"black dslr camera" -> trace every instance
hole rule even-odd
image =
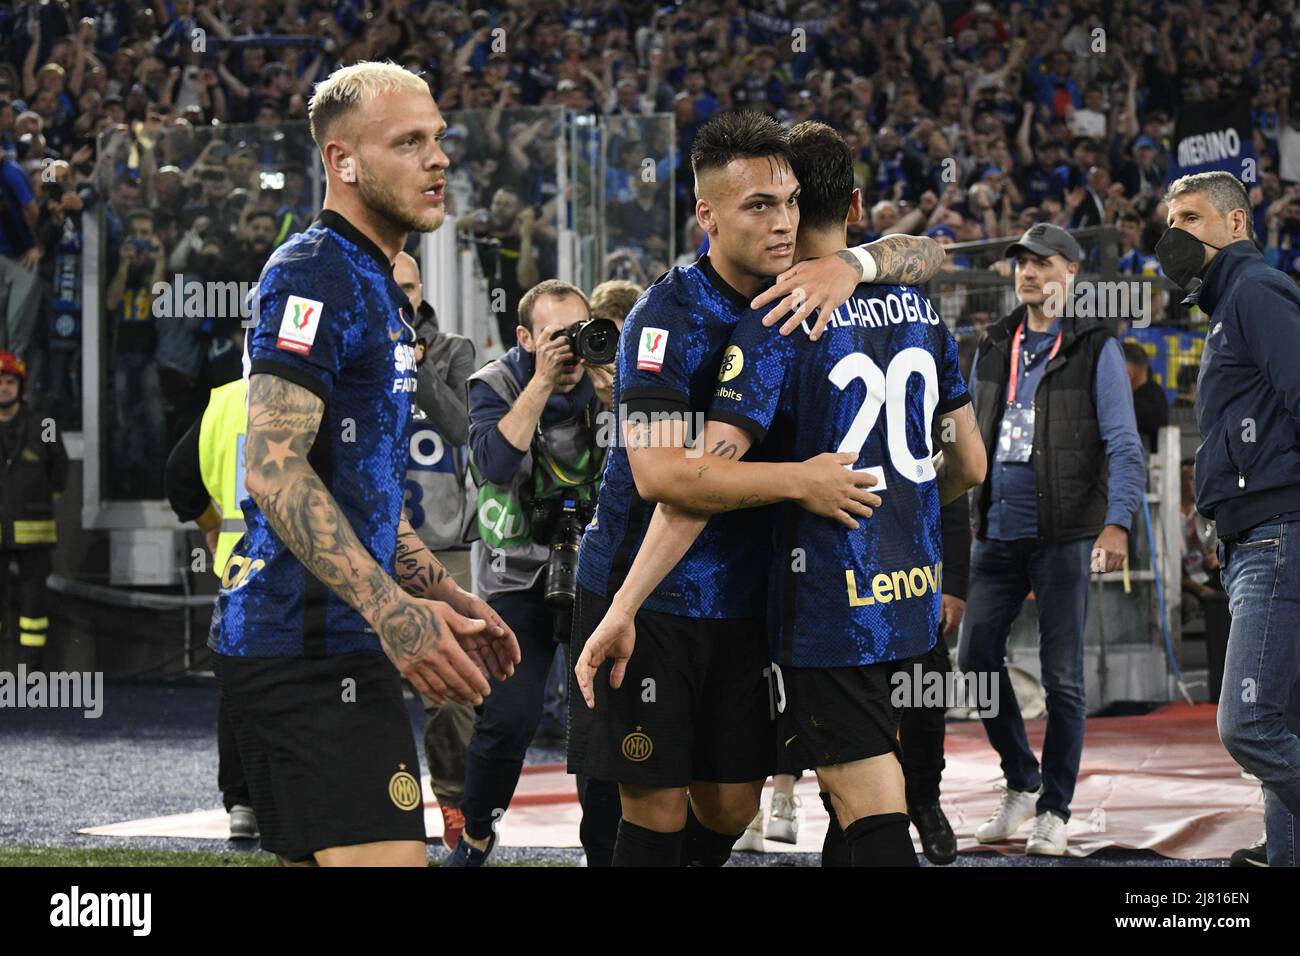
[[[534,542],[548,545],[550,553],[547,566],[544,599],[547,607],[558,613],[571,610],[576,596],[576,578],[579,548],[583,532],[594,511],[594,504],[572,493],[533,501],[531,531]]]
[[[605,318],[589,318],[564,329],[557,330],[551,335],[552,339],[566,336],[577,359],[583,359],[594,365],[605,365],[613,361],[616,355],[619,335],[618,327],[612,320]]]

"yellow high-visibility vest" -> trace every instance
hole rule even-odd
[[[235,546],[243,534],[245,526],[240,503],[248,496],[244,486],[244,447],[247,428],[247,382],[239,379],[212,390],[208,404],[200,424],[199,447],[200,469],[205,487],[223,515],[213,569],[220,578]]]

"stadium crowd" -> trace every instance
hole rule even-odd
[[[699,247],[688,155],[698,127],[719,110],[740,107],[767,111],[785,123],[821,119],[841,132],[854,150],[856,179],[871,214],[850,238],[862,242],[893,231],[932,235],[944,244],[1016,235],[1033,222],[1118,227],[1120,272],[1154,275],[1171,138],[1180,113],[1248,107],[1257,166],[1251,191],[1256,229],[1271,264],[1300,277],[1300,110],[1293,108],[1294,37],[1300,16],[1295,2],[1149,5],[1126,0],[1101,13],[1085,3],[753,3],[707,0],[672,7],[643,2],[522,0],[503,9],[412,0],[85,2],[18,3],[0,15],[0,147],[4,151],[0,254],[6,292],[1,345],[25,356],[32,402],[47,402],[66,428],[80,425],[82,217],[102,201],[107,231],[102,279],[116,466],[110,494],[157,497],[161,455],[200,413],[208,388],[238,375],[239,323],[206,315],[160,324],[152,287],[176,274],[199,280],[254,282],[271,250],[311,221],[316,200],[304,121],[312,84],[340,65],[388,58],[426,76],[443,111],[459,111],[448,133],[449,209],[488,281],[506,291],[506,308],[497,312],[503,345],[513,340],[513,307],[528,286],[556,275],[557,124],[527,108],[547,106],[629,120],[613,140],[605,177],[608,273],[646,285],[667,267],[671,224],[682,224],[677,261],[691,261]],[[951,286],[939,289],[947,321],[979,331],[1006,302]],[[632,120],[650,113],[671,113],[677,134],[674,154]],[[637,176],[646,156],[674,165],[675,178]],[[1008,268],[996,259],[954,255],[948,268]]]
[[[581,173],[566,189],[556,161],[577,117],[600,117],[610,132],[600,165],[605,257],[600,273],[646,287],[671,264],[690,264],[704,247],[689,158],[699,128],[722,110],[767,112],[787,127],[810,119],[828,123],[848,142],[867,215],[848,230],[851,244],[899,233],[930,236],[945,245],[1015,237],[1039,222],[1076,231],[1114,226],[1120,274],[1159,277],[1154,248],[1166,227],[1165,189],[1183,166],[1173,151],[1178,125],[1193,116],[1244,116],[1241,177],[1253,206],[1253,230],[1268,263],[1300,282],[1300,97],[1293,78],[1300,7],[1294,0],[1146,4],[1121,0],[1100,11],[1085,2],[965,3],[694,0],[677,5],[607,0],[520,0],[500,9],[420,0],[219,0],[46,0],[0,10],[0,350],[22,357],[21,395],[73,430],[82,423],[83,280],[91,268],[99,281],[108,498],[162,498],[163,458],[202,416],[211,388],[239,378],[244,328],[239,311],[272,251],[313,222],[322,192],[305,120],[313,85],[343,65],[387,59],[424,76],[448,120],[446,207],[462,248],[471,250],[487,289],[503,291],[494,334],[508,348],[525,294],[560,272],[559,228],[595,204]],[[940,312],[968,346],[1016,302],[1008,283],[989,287],[939,279],[930,288]],[[1153,381],[1142,346],[1128,343],[1125,359],[1148,452],[1169,417],[1168,391],[1192,382]],[[1185,588],[1217,620],[1216,557],[1186,500]],[[948,256],[945,270],[1012,272],[1000,244]],[[236,305],[183,302],[190,281],[238,287]],[[1175,324],[1196,319],[1169,296],[1156,310]],[[89,216],[102,216],[102,254],[86,245]],[[468,366],[442,384],[462,393]],[[1083,233],[1090,268],[1101,253]],[[967,378],[974,348],[962,348]]]

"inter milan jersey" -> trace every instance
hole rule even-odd
[[[271,374],[309,390],[325,402],[322,422],[308,458],[364,547],[387,574],[392,574],[407,464],[412,398],[416,385],[413,329],[409,323],[409,301],[392,277],[390,265],[380,249],[337,213],[326,211],[305,231],[295,235],[273,253],[262,273],[257,291],[258,319],[246,343],[248,375]],[[247,529],[229,560],[214,614],[208,645],[221,654],[251,657],[317,657],[380,649],[379,639],[363,618],[305,569],[250,498],[242,504]],[[318,502],[307,501],[301,521],[324,542],[339,531],[333,515]]]
[[[913,287],[863,284],[835,313],[819,341],[810,342],[805,327],[784,338],[761,326],[762,313],[752,312],[739,323],[722,363],[709,417],[743,427],[765,443],[769,457],[799,461],[830,451],[857,453],[856,469],[874,473],[882,505],[854,531],[789,503],[778,506],[768,590],[769,629],[774,662],[801,667],[858,666],[915,656],[932,648],[938,632],[942,562],[939,491],[931,457],[932,418],[970,401],[959,369],[956,342],[927,298]]]
[[[676,267],[663,275],[640,297],[628,315],[620,339],[614,387],[618,440],[607,459],[595,515],[585,532],[580,553],[578,579],[583,588],[611,597],[624,581],[649,524],[654,505],[639,498],[622,437],[622,422],[631,415],[649,423],[655,415],[683,415],[691,426],[707,410],[725,350],[740,317],[748,311],[748,299],[720,278],[706,255],[689,267]],[[686,617],[715,619],[753,617],[761,607],[770,535],[770,507],[727,512],[713,517],[685,556],[644,602],[644,609]],[[777,330],[763,330],[777,338]]]

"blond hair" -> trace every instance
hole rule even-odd
[[[312,138],[321,150],[328,139],[331,128],[342,117],[360,108],[384,93],[407,91],[429,92],[428,84],[419,76],[392,62],[363,61],[336,70],[316,86],[308,105],[308,116]]]
[[[622,279],[612,279],[597,285],[591,294],[590,309],[592,317],[607,318],[620,323],[624,321],[628,313],[643,291],[641,287],[631,281]]]

